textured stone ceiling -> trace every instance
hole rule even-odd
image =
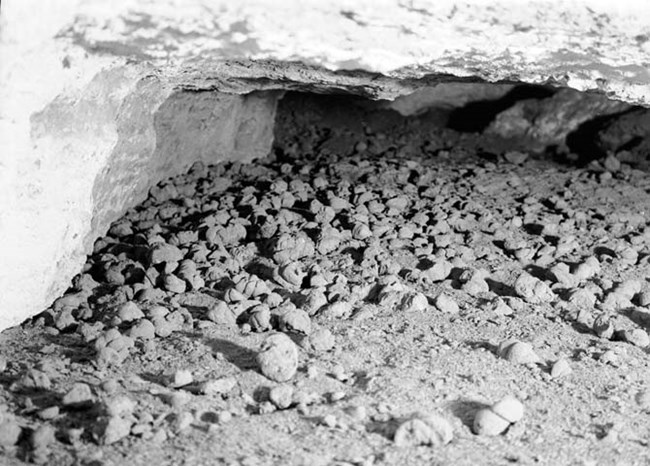
[[[630,102],[647,104],[650,81],[650,3],[641,1],[473,1],[465,2],[445,0],[431,1],[282,1],[208,2],[204,0],[120,1],[117,6],[97,0],[83,3],[73,24],[64,33],[89,50],[152,60],[156,65],[185,64],[206,59],[244,58],[295,61],[322,66],[330,70],[361,69],[400,77],[430,74],[448,74],[459,77],[478,77],[488,80],[519,80],[529,82],[552,82],[582,90],[596,89]]]

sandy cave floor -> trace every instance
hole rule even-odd
[[[0,438],[2,464],[148,465],[152,464],[303,465],[650,464],[650,380],[647,327],[650,323],[649,248],[650,181],[646,173],[626,165],[593,163],[581,168],[516,152],[486,154],[479,137],[440,132],[433,139],[414,123],[387,133],[384,119],[341,133],[307,120],[300,130],[278,134],[275,153],[252,164],[194,165],[190,171],[153,187],[148,200],[115,222],[67,293],[41,316],[0,334]],[[509,395],[523,403],[524,416],[492,435],[476,434],[475,415]],[[262,351],[265,340],[277,333],[288,335],[271,350]]]

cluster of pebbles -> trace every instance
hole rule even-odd
[[[644,275],[648,268],[650,234],[644,209],[633,195],[650,187],[646,175],[623,164],[593,164],[585,169],[566,169],[510,152],[498,161],[487,161],[463,152],[441,151],[437,157],[374,153],[371,142],[360,140],[352,155],[299,157],[280,151],[256,163],[195,164],[188,172],[153,187],[147,200],[117,220],[100,240],[68,293],[29,325],[50,341],[33,358],[1,360],[3,409],[0,413],[0,444],[7,454],[37,462],[64,461],[82,453],[101,463],[101,446],[163,441],[190,435],[193,429],[220,433],[234,419],[291,411],[329,430],[366,429],[365,435],[374,435],[371,424],[387,427],[380,433],[396,447],[448,448],[455,440],[502,436],[527,417],[530,407],[524,408],[526,396],[511,387],[478,407],[463,422],[442,404],[403,416],[398,406],[360,401],[339,412],[333,408],[363,389],[364,374],[344,366],[346,352],[354,352],[350,327],[382,324],[397,316],[403,321],[427,321],[450,332],[440,337],[439,347],[458,348],[451,335],[467,335],[468,342],[486,321],[504,322],[500,336],[473,348],[546,380],[566,379],[586,357],[536,347],[532,333],[517,332],[517,318],[535,313],[597,340],[587,352],[603,364],[620,367],[628,347],[649,348],[650,289]],[[373,464],[379,457],[368,455],[339,464]],[[380,364],[365,378],[382,378]],[[447,380],[460,376],[448,369]],[[239,464],[256,464],[249,456]]]

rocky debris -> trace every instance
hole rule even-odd
[[[84,383],[77,383],[62,397],[62,403],[65,407],[79,409],[87,408],[93,405],[94,397],[90,386]]]
[[[459,307],[455,300],[446,294],[441,292],[434,300],[434,304],[438,310],[444,313],[455,314],[459,312]]]
[[[450,442],[452,435],[474,419],[453,407],[449,419],[421,414],[402,419],[394,413],[446,409],[458,394],[488,390],[535,394],[526,405],[544,423],[559,422],[555,405],[576,415],[567,421],[582,449],[596,448],[600,427],[586,433],[580,424],[595,403],[604,420],[614,417],[604,400],[614,400],[631,413],[621,392],[612,396],[612,380],[622,380],[621,388],[647,382],[643,370],[650,314],[646,275],[650,231],[643,213],[650,185],[629,164],[621,151],[579,170],[544,162],[533,150],[500,147],[486,152],[476,135],[431,132],[426,119],[415,133],[385,113],[381,118],[352,118],[361,128],[356,135],[305,128],[300,138],[287,141],[279,134],[275,152],[255,163],[196,164],[190,171],[155,186],[145,202],[125,214],[95,246],[95,250],[68,292],[10,342],[26,354],[21,358],[8,343],[0,361],[0,384],[6,387],[5,448],[20,450],[42,463],[59,454],[72,462],[70,449],[111,454],[150,443],[168,453],[176,442],[196,446],[215,435],[225,447],[240,433],[255,431],[242,439],[242,449],[256,442],[264,452],[269,429],[289,434],[309,426],[327,430],[326,448],[341,453],[348,438],[365,447],[376,432],[404,446],[434,445],[438,462],[468,442]],[[512,451],[533,451],[544,460],[535,436],[522,436],[513,402],[502,402],[478,416],[476,430],[485,435],[506,434],[519,440]],[[329,462],[366,464],[344,454]],[[426,448],[398,448],[405,457]],[[492,440],[472,438],[479,450]],[[647,404],[641,396],[638,411],[644,414]],[[296,456],[286,464],[310,463]],[[538,355],[556,355],[546,364]],[[242,462],[232,455],[224,462]],[[534,431],[544,441],[548,433]],[[496,349],[485,342],[502,342]]]
[[[17,382],[17,387],[23,389],[44,390],[48,390],[52,387],[52,383],[49,376],[44,372],[40,370],[36,369],[29,369],[23,374]]]
[[[647,332],[641,329],[637,328],[635,329],[626,329],[621,332],[621,338],[625,341],[639,347],[644,348],[650,345],[650,338]]]
[[[117,395],[104,400],[105,409],[106,413],[111,417],[115,417],[128,418],[132,415],[134,411],[136,406],[136,402],[130,398],[124,395]]]
[[[336,344],[335,338],[331,331],[325,328],[319,328],[310,333],[308,338],[304,340],[304,347],[316,352],[323,352],[331,350]]]
[[[546,303],[554,299],[555,296],[551,289],[545,283],[529,274],[524,271],[517,279],[514,284],[514,288],[518,296],[520,297],[529,303],[534,304]]]
[[[536,364],[541,362],[541,360],[534,350],[532,346],[528,343],[515,340],[508,340],[500,343],[497,352],[498,356],[514,364]]]
[[[178,388],[186,386],[190,384],[194,381],[194,378],[191,371],[186,369],[180,369],[176,370],[170,378],[170,386],[174,388]]]
[[[118,416],[113,416],[100,419],[95,428],[93,433],[97,441],[103,445],[109,445],[119,441],[130,435],[131,432],[132,420],[123,418]]]
[[[228,393],[236,386],[237,382],[234,377],[224,377],[205,381],[199,384],[199,392],[206,395],[219,395]]]
[[[17,443],[22,432],[21,426],[18,423],[16,418],[10,413],[4,411],[0,413],[0,446],[5,447],[12,447]]]
[[[303,309],[292,309],[279,316],[279,326],[280,330],[286,333],[294,333],[308,335],[311,333],[311,320],[308,314]]]
[[[448,421],[439,415],[418,413],[406,421],[400,424],[394,435],[394,440],[395,444],[401,447],[413,447],[421,445],[426,445],[434,447],[440,447],[449,443],[453,438],[453,429]]]
[[[490,407],[479,410],[476,414],[474,419],[473,428],[474,433],[478,435],[489,436],[495,436],[501,434],[511,425],[521,420],[524,415],[524,407],[522,403],[514,397],[509,395],[505,397]]]
[[[34,462],[39,463],[46,463],[50,451],[50,446],[56,442],[55,435],[56,431],[54,427],[48,424],[43,424],[34,429],[30,435],[29,441],[32,451]]]
[[[272,388],[269,393],[269,400],[279,409],[286,409],[292,404],[293,400],[293,395],[294,391],[292,386],[287,385],[279,385]]]
[[[551,368],[551,374],[550,372],[552,378],[556,379],[567,376],[572,372],[571,366],[566,359],[561,358],[554,362]]]

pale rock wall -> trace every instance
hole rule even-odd
[[[477,95],[497,95],[513,82],[546,83],[599,92],[631,103],[650,104],[650,4],[634,0],[604,1],[497,0],[493,1],[345,0],[228,1],[222,0],[3,0],[0,12],[0,204],[0,329],[16,324],[45,308],[67,287],[96,239],[120,213],[143,198],[149,185],[200,160],[249,159],[262,155],[270,148],[275,105],[282,89],[294,89],[319,92],[342,91],[378,99],[396,100],[395,108],[405,113],[421,111],[426,105],[448,105],[470,81],[505,82],[501,89],[471,87]],[[253,90],[259,94],[240,98]],[[416,98],[402,97],[417,91]]]

